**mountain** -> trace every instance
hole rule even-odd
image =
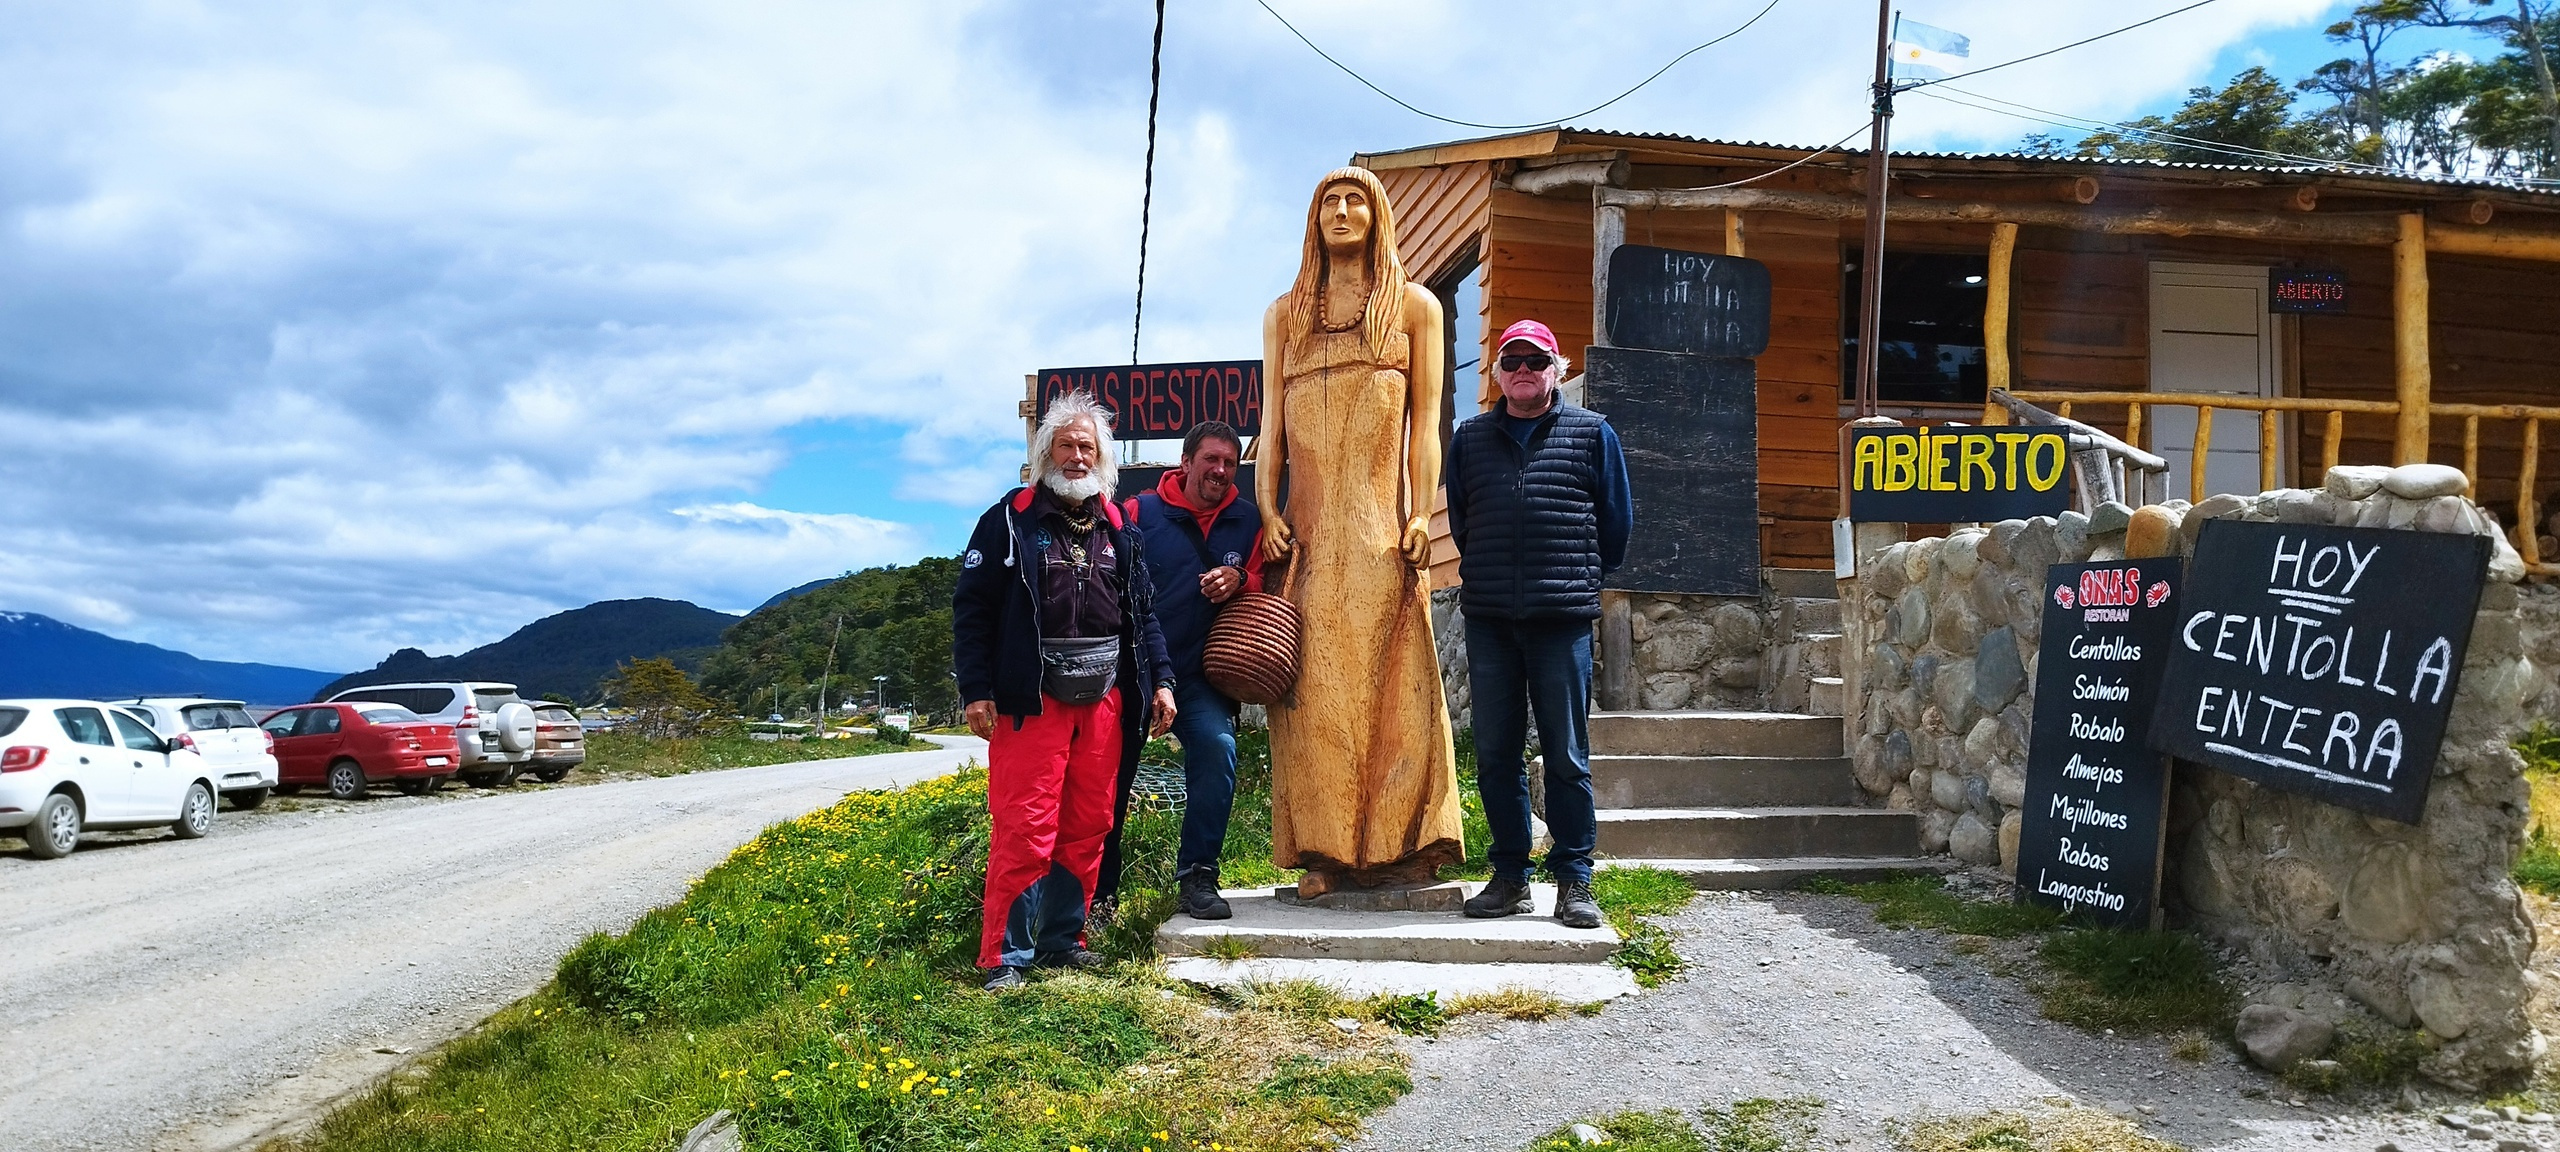
[[[625,661],[664,656],[690,672],[721,643],[722,635],[741,618],[678,600],[642,598],[599,602],[543,618],[494,643],[451,656],[433,657],[414,647],[397,650],[372,669],[343,676],[319,688],[308,698],[321,699],[350,687],[420,680],[490,680],[514,683],[524,697],[588,701],[595,698],[597,682]]]
[[[704,692],[754,716],[776,709],[792,712],[813,708],[823,688],[830,704],[883,697],[892,705],[913,705],[928,713],[949,713],[958,707],[952,676],[951,604],[961,563],[957,557],[927,557],[913,564],[866,569],[773,599],[730,629],[717,650],[703,662],[700,678]],[[830,671],[827,659],[831,645],[837,657]]]
[[[842,580],[847,576],[841,576],[823,578],[777,593],[761,604],[754,611],[759,612]]]
[[[146,694],[201,694],[262,704],[283,704],[305,700],[334,673],[263,664],[205,661],[186,653],[107,636],[37,614],[0,612],[0,697],[118,698]]]

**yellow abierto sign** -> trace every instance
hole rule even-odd
[[[1850,518],[1861,521],[1952,522],[1995,520],[2057,514],[2067,506],[2068,439],[2059,430],[1964,426],[1939,428],[1922,427],[1857,429],[1851,446]]]

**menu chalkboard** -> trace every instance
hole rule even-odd
[[[2124,927],[2151,928],[2160,872],[2168,773],[2162,758],[2145,747],[2143,727],[2153,712],[2166,647],[2173,637],[2178,611],[2176,560],[2167,558],[2053,566],[2048,570],[2018,855],[2017,898]]]
[[[2455,693],[2492,545],[2484,536],[2214,520],[2203,524],[2189,569],[2185,602],[2167,657],[2166,684],[2151,729],[2151,747],[2274,787],[2405,823],[2419,822]]]
[[[1632,244],[1618,247],[1610,253],[1604,315],[1608,345],[1725,358],[1753,358],[1766,350],[1770,339],[1772,283],[1768,266],[1752,259]]]

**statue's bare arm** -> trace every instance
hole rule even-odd
[[[1443,312],[1437,295],[1420,285],[1408,283],[1402,315],[1410,350],[1406,507],[1408,519],[1402,542],[1403,556],[1418,570],[1429,564],[1429,521],[1433,494],[1440,483],[1442,410],[1446,352]]]
[[[1264,523],[1261,546],[1265,561],[1285,560],[1292,549],[1293,534],[1282,516],[1279,498],[1286,461],[1285,419],[1283,378],[1285,346],[1284,329],[1287,300],[1285,296],[1267,308],[1263,323],[1263,387],[1261,431],[1256,440],[1256,468],[1255,497]]]

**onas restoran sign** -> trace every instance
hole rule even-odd
[[[1850,519],[1865,522],[1969,522],[2056,515],[2067,507],[2068,440],[2060,430],[1999,427],[1923,427],[1855,429],[1849,458]]]

